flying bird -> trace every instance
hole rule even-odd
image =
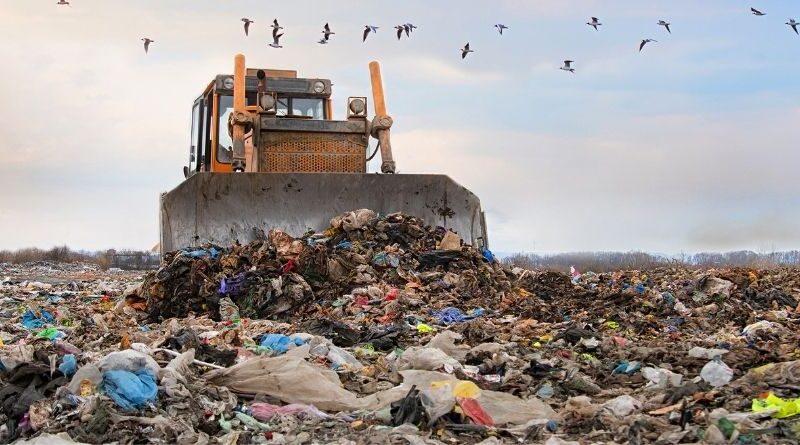
[[[329,41],[323,38],[321,39],[319,39],[321,40],[316,43],[322,44],[324,45],[329,43]]]
[[[275,32],[276,31],[284,28],[279,25],[278,19],[274,19],[272,24],[271,26]]]
[[[587,22],[586,24],[595,28],[595,30],[598,30],[598,26],[602,26],[602,23],[599,22],[598,18],[594,17],[591,17],[591,22]]]
[[[370,33],[377,33],[377,29],[380,27],[370,25],[366,25],[363,33],[363,37],[362,42],[366,41],[367,38]]]
[[[323,36],[324,34],[324,40],[326,44],[329,39],[330,39],[330,36],[335,34],[335,32],[332,32],[329,23],[326,23],[322,32]]]
[[[64,0],[60,0],[55,4],[60,5],[64,5],[72,7],[68,1]]]
[[[461,48],[462,58],[463,59],[465,59],[468,54],[473,52],[475,51],[470,49],[470,44],[468,43],[467,42],[465,46],[462,50]]]
[[[149,48],[151,43],[155,43],[155,41],[149,38],[144,38],[140,39],[144,42],[144,48],[146,55],[149,51]]]
[[[647,43],[653,42],[657,43],[657,41],[652,39],[644,39],[643,41],[642,39],[639,49],[640,53],[644,47]]]
[[[280,44],[279,39],[284,35],[283,33],[277,34],[278,30],[276,28],[273,32],[273,43],[270,43],[269,46],[275,48],[283,48]]]
[[[567,71],[573,73],[575,72],[575,69],[570,65],[575,62],[569,60],[565,60],[564,62],[564,66],[559,68],[562,69],[560,70]]]
[[[786,24],[792,28],[796,34],[800,34],[797,28],[799,24],[800,26],[800,22],[798,22],[794,19],[787,19],[789,20]]]
[[[502,24],[497,24],[493,26],[498,29],[500,35],[503,35],[503,31],[506,29],[509,29],[506,25]]]
[[[397,39],[400,40],[402,36],[403,33],[406,29],[404,25],[398,25],[394,27],[397,31]]]
[[[410,36],[410,35],[414,30],[418,28],[418,27],[410,23],[403,24],[406,31],[407,36],[411,37]]]
[[[241,21],[244,22],[244,29],[246,36],[249,36],[249,32],[250,24],[253,23],[254,23],[254,21],[249,19],[250,18],[242,18]]]
[[[671,33],[671,31],[669,27],[670,25],[670,23],[666,22],[663,20],[659,20],[658,23],[659,26],[664,26],[669,33]]]
[[[766,14],[756,9],[751,7],[751,11],[753,15],[758,16],[765,16]]]

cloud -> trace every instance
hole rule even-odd
[[[454,62],[446,62],[442,59],[423,55],[413,56],[394,61],[395,65],[407,67],[398,73],[400,77],[409,80],[448,84],[456,84],[463,85],[502,81],[508,76],[500,71],[482,71],[465,67],[463,63],[459,66]],[[453,59],[460,61],[460,57]]]

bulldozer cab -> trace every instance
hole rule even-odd
[[[375,61],[369,65],[374,116],[369,118],[367,97],[347,98],[345,114],[338,120],[334,119],[330,80],[322,78],[300,78],[296,72],[246,68],[244,56],[236,55],[233,75],[217,75],[193,104],[189,163],[184,168],[185,180],[172,190],[161,195],[160,207],[160,249],[162,253],[205,243],[225,245],[257,239],[260,230],[278,228],[296,236],[310,231],[325,231],[332,216],[365,207],[384,215],[399,212],[417,216],[432,224],[454,230],[467,244],[486,243],[485,222],[479,199],[471,192],[444,175],[395,174],[390,138],[391,118],[387,113],[379,64]],[[367,174],[367,161],[380,152],[380,174]],[[374,152],[368,157],[370,138],[377,140]]]
[[[243,140],[244,149],[243,160],[234,158],[234,124],[232,118],[237,111],[235,105],[236,75],[217,75],[193,104],[189,161],[184,173],[187,177],[200,172],[233,172],[237,167],[237,160],[243,172],[269,172],[366,173],[367,151],[371,124],[367,119],[367,97],[352,97],[348,99],[346,120],[339,121],[333,120],[332,83],[328,78],[299,78],[294,70],[245,69],[244,73],[243,92],[244,104],[239,113],[247,118]]]

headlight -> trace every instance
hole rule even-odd
[[[275,97],[271,94],[263,94],[260,99],[260,105],[263,110],[268,111],[273,110],[275,106]]]
[[[313,91],[318,94],[322,94],[325,90],[326,88],[324,82],[320,81],[316,81],[313,87]]]
[[[366,97],[349,97],[348,100],[348,118],[355,117],[362,117],[366,116]]]
[[[233,90],[235,85],[234,78],[232,77],[228,77],[223,80],[223,86],[224,88],[229,90]]]

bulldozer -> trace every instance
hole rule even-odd
[[[369,63],[374,115],[370,120],[367,96],[347,98],[345,120],[334,120],[330,79],[298,77],[297,71],[247,68],[244,55],[235,56],[234,73],[217,75],[194,102],[192,109],[191,141],[188,165],[184,167],[184,180],[172,190],[160,196],[160,253],[211,243],[223,246],[255,240],[259,230],[279,228],[295,236],[328,228],[331,217],[365,207],[383,215],[398,212],[423,218],[428,224],[442,226],[455,232],[468,244],[488,247],[485,217],[477,196],[445,175],[399,174],[393,157],[390,134],[393,121],[387,110],[379,62]],[[380,173],[367,171],[369,161],[380,152]]]

